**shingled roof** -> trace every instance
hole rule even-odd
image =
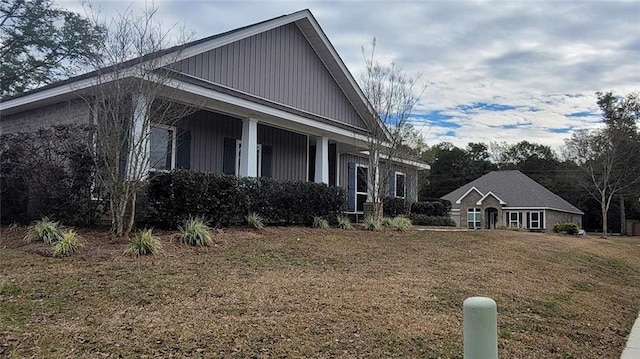
[[[543,208],[578,214],[584,214],[583,212],[521,172],[517,170],[511,170],[507,171],[493,171],[449,193],[441,198],[451,201],[453,209],[459,209],[461,204],[455,203],[474,188],[484,196],[490,192],[496,197],[505,202],[504,207],[527,208]]]

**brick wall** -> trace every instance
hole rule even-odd
[[[0,133],[33,132],[43,127],[47,127],[64,124],[91,124],[90,110],[83,100],[74,100],[45,106],[31,110],[5,116],[0,116]]]

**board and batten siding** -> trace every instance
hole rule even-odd
[[[171,66],[175,70],[294,108],[355,126],[367,130],[366,125],[309,43],[295,24],[291,23],[185,59]]]
[[[190,168],[195,171],[223,173],[224,138],[242,139],[242,120],[222,114],[206,111],[199,111],[184,119],[176,126],[183,130],[189,130],[191,134],[191,151],[190,155],[191,161]],[[272,146],[272,178],[280,180],[305,180],[307,173],[307,136],[300,134],[264,125],[258,123],[258,144]]]
[[[418,169],[393,163],[391,167],[392,172],[396,171],[405,173],[407,182],[409,183],[405,184],[407,187],[407,191],[406,200],[417,201],[418,195],[418,190],[417,185],[418,181]],[[348,191],[348,166],[349,162],[361,165],[368,166],[368,158],[351,154],[344,153],[339,156],[339,185],[347,191]]]

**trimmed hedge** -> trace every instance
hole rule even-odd
[[[430,216],[422,214],[417,214],[411,213],[409,216],[413,225],[438,226],[446,226],[455,227],[456,225],[455,221],[448,216]]]
[[[409,215],[411,207],[411,202],[407,201],[402,198],[398,198],[386,197],[383,201],[383,215],[386,217],[394,217],[402,215],[406,216]]]
[[[315,183],[299,181],[278,181],[268,178],[240,178],[225,175],[178,170],[176,171],[157,173],[150,178],[147,192],[148,220],[157,225],[175,227],[190,217],[203,217],[213,224],[222,226],[242,224],[246,221],[245,217],[250,212],[259,214],[267,223],[284,225],[295,224],[311,225],[314,217],[334,217],[346,208],[346,195],[343,189]]]
[[[427,216],[444,217],[448,217],[451,209],[451,202],[447,200],[441,199],[429,199],[425,201],[417,202],[412,203],[411,208],[411,214],[418,214]]]

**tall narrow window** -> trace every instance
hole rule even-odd
[[[151,124],[150,129],[149,148],[150,146],[150,168],[157,170],[171,170],[175,168],[176,131],[174,127],[166,126],[158,124]]]
[[[361,165],[357,165],[356,172],[356,211],[360,212],[364,212],[364,204],[367,200],[368,196],[368,167]]]
[[[481,209],[479,208],[470,208],[468,209],[467,218],[467,227],[470,229],[480,229],[482,225],[481,220]]]
[[[398,198],[405,198],[406,194],[405,180],[406,176],[404,173],[400,172],[395,172],[395,197]]]

